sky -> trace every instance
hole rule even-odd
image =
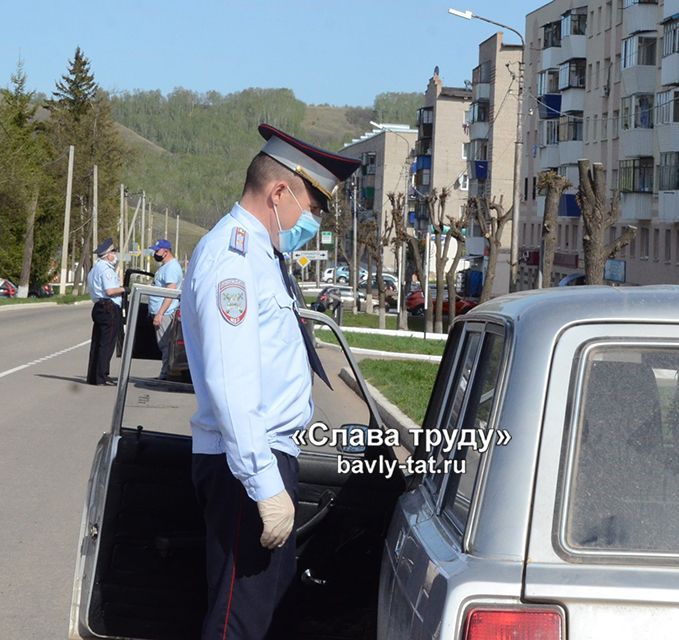
[[[7,87],[18,61],[22,59],[29,89],[50,94],[79,45],[89,60],[97,83],[109,92],[159,89],[164,95],[179,87],[199,92],[215,90],[225,95],[251,87],[292,89],[298,98],[309,104],[372,106],[375,95],[386,91],[423,92],[436,65],[446,86],[462,86],[478,62],[478,44],[494,33],[495,27],[478,20],[469,21],[448,15],[447,8],[468,9],[523,32],[526,14],[545,3],[538,0],[477,0],[467,5],[468,0],[119,0],[26,0],[0,3],[0,86]],[[506,33],[505,42],[519,43],[515,34]]]

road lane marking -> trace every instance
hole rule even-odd
[[[52,354],[40,358],[27,363],[2,372],[0,372],[0,378],[7,376],[29,367],[43,362],[76,349],[89,344],[92,340],[87,340],[78,344],[61,350]]]

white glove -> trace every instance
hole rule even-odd
[[[260,541],[261,545],[268,549],[274,549],[283,545],[293,530],[295,510],[294,505],[287,491],[283,490],[278,494],[270,498],[256,502],[263,525],[263,531]]]

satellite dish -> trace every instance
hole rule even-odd
[[[436,76],[440,75],[439,72],[439,67],[437,64],[434,69],[434,75]]]
[[[465,89],[470,90],[472,89],[472,83],[471,81],[467,79],[468,80],[464,80],[464,83]]]

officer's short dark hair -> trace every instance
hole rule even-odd
[[[252,160],[247,170],[245,183],[243,193],[250,192],[259,192],[268,184],[273,181],[282,180],[289,181],[294,191],[296,185],[304,184],[303,180],[289,169],[265,153],[260,152]]]

